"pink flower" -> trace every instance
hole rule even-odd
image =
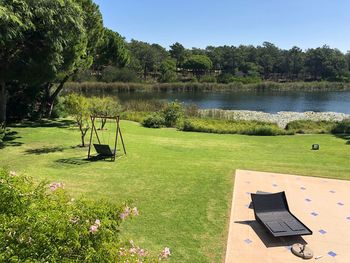
[[[148,254],[147,253],[144,249],[139,249],[137,253],[139,256],[144,257]]]
[[[159,257],[162,258],[167,258],[171,255],[170,248],[166,247],[165,247],[163,251],[161,253]]]
[[[120,217],[123,221],[127,216],[125,213],[121,213],[120,216]]]
[[[51,183],[49,186],[49,187],[51,191],[55,191],[60,188],[63,188],[64,186],[64,184],[63,183],[59,183],[53,182],[55,183]]]
[[[89,231],[89,232],[94,234],[95,233],[98,231],[98,226],[94,225],[91,225]]]
[[[96,218],[95,223],[94,225],[98,226],[99,228],[101,224],[101,222],[98,218],[97,220]]]
[[[137,250],[135,247],[131,247],[133,248],[130,248],[129,252],[133,254],[134,254],[138,251]]]

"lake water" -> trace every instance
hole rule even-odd
[[[170,101],[177,100],[186,104],[196,104],[201,108],[216,108],[223,109],[246,110],[261,111],[271,113],[275,113],[281,111],[293,111],[297,112],[314,111],[319,112],[330,111],[350,114],[350,91],[335,91],[331,92],[327,91],[317,92],[319,91],[307,92],[281,91],[240,91],[238,92],[225,93],[211,92],[145,92],[123,93],[119,93],[118,96],[121,101],[125,101],[137,99],[149,100],[153,99],[166,100]]]

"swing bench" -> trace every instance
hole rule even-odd
[[[118,134],[120,138],[123,148],[125,156],[126,154],[126,150],[121,131],[120,126],[120,117],[118,116],[113,117],[109,116],[90,116],[92,125],[92,127],[90,135],[90,140],[88,154],[88,159],[92,159],[92,158],[100,160],[103,159],[111,158],[111,161],[115,161],[117,153]],[[105,121],[107,120],[111,120],[115,121],[116,126],[115,137],[114,145],[114,149],[111,149],[110,145],[101,142],[100,137],[98,134],[95,123],[96,119],[100,119]],[[97,156],[92,156],[91,153],[91,148],[93,144],[95,150],[97,154]],[[94,135],[96,136],[97,140],[98,143],[93,143],[93,139]]]

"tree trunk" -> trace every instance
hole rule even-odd
[[[0,95],[0,125],[1,127],[5,127],[6,121],[6,115],[7,97],[7,92],[5,82],[1,82],[0,84],[1,88]]]
[[[46,118],[50,118],[52,114],[53,106],[54,108],[54,103],[59,94],[63,89],[64,88],[64,84],[68,81],[70,77],[76,73],[76,71],[74,71],[74,73],[70,75],[66,75],[62,81],[59,84],[54,92],[50,95],[50,90],[48,91],[49,96],[47,98],[45,104],[45,116]],[[51,90],[52,85],[50,83],[49,90],[50,88]]]

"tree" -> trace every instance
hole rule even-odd
[[[169,58],[168,58],[161,63],[160,67],[160,71],[161,75],[159,80],[162,82],[173,82],[175,81],[177,77],[176,72],[176,60]]]
[[[81,95],[79,95],[72,93],[65,97],[64,103],[66,112],[74,118],[81,134],[81,146],[85,148],[85,137],[89,129],[90,129],[89,120],[90,115],[91,111],[91,107],[88,99]]]
[[[0,11],[1,36],[5,36],[0,40],[0,81],[2,88],[2,110],[1,117],[2,121],[6,120],[5,113],[7,100],[6,95],[8,91],[6,85],[10,82],[15,82],[17,85],[39,87],[46,83],[53,81],[61,70],[70,70],[74,65],[77,57],[84,53],[86,49],[82,44],[86,36],[83,24],[82,9],[77,3],[72,0],[55,0],[51,1],[41,0],[34,1],[26,0],[8,0],[1,2]]]
[[[103,38],[101,42],[96,51],[95,58],[94,67],[96,67],[100,70],[108,66],[123,67],[129,63],[130,59],[130,55],[126,45],[125,39],[118,34],[118,33],[104,27],[104,33]]]
[[[154,72],[152,73],[156,73],[160,68],[161,62],[168,58],[169,54],[164,48],[157,44],[153,44],[151,45],[145,42],[133,40],[129,44],[129,48],[133,57],[133,60],[137,60],[142,69],[142,74],[145,81],[149,73]]]
[[[280,58],[280,50],[273,44],[268,42],[264,42],[262,46],[258,46],[257,51],[258,49],[258,62],[261,67],[262,67],[263,71],[264,78],[267,79],[269,78],[271,73],[274,73],[277,68],[277,64]]]
[[[185,61],[183,67],[186,69],[191,70],[194,74],[199,75],[206,71],[211,69],[213,65],[212,62],[208,56],[204,55],[192,55]]]
[[[170,46],[170,48],[169,53],[172,58],[176,59],[176,65],[177,67],[181,67],[183,62],[184,62],[185,56],[185,49],[183,45],[178,42],[177,42]]]
[[[306,54],[305,63],[305,69],[308,74],[315,80],[321,79],[330,80],[340,80],[344,78],[348,77],[349,71],[348,73],[349,68],[345,57],[340,51],[336,49],[332,49],[326,45],[321,48],[311,49],[307,50]]]
[[[82,19],[82,27],[84,31],[84,35],[79,35],[69,34],[71,28],[61,29],[66,35],[67,43],[69,44],[69,40],[70,36],[77,40],[79,48],[74,45],[66,45],[63,54],[64,67],[59,68],[55,78],[53,82],[48,82],[45,86],[45,90],[42,104],[45,104],[44,114],[46,117],[50,117],[53,109],[54,102],[59,94],[63,89],[65,83],[74,75],[83,70],[87,69],[92,65],[96,50],[100,43],[104,32],[102,16],[98,6],[91,0],[74,0],[74,2],[78,4],[82,12],[75,14]],[[74,33],[79,34],[79,31]]]

